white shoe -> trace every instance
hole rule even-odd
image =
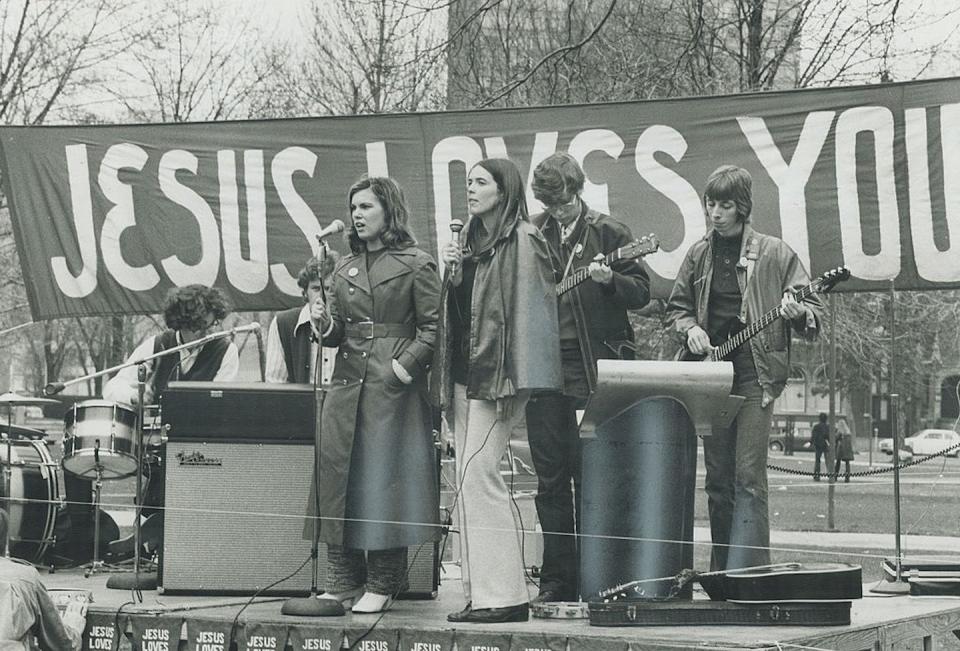
[[[351,605],[357,601],[364,592],[363,586],[357,588],[335,593],[325,592],[321,594],[317,595],[317,599],[324,600],[335,601],[341,604],[345,609],[349,609]]]
[[[393,602],[393,597],[389,595],[384,595],[367,591],[359,600],[355,602],[351,610],[355,613],[378,613],[386,611],[390,608]]]

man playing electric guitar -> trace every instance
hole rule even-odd
[[[711,570],[723,570],[769,564],[769,529],[766,463],[774,400],[784,388],[789,372],[789,343],[791,330],[810,341],[817,336],[822,303],[814,293],[802,303],[795,301],[794,290],[810,282],[807,274],[794,251],[780,239],[755,232],[749,225],[752,207],[752,180],[747,170],[727,164],[714,171],[708,178],[702,201],[712,230],[689,249],[680,269],[665,313],[669,326],[692,353],[702,356],[779,305],[782,318],[727,355],[734,367],[733,394],[746,397],[731,427],[704,437],[707,494],[712,540]]]
[[[578,519],[573,498],[580,499],[580,450],[576,410],[582,408],[597,382],[596,359],[633,358],[633,331],[627,317],[627,310],[641,308],[649,302],[649,277],[640,261],[628,257],[607,263],[595,260],[633,243],[629,229],[619,221],[589,208],[580,196],[586,178],[575,158],[563,152],[548,156],[534,171],[532,187],[535,196],[547,210],[531,219],[541,229],[559,263],[565,279],[582,267],[589,267],[589,279],[561,295],[558,302],[564,391],[534,394],[526,406],[526,420],[531,453],[538,477],[537,512],[544,534],[543,564],[537,601],[575,601],[579,599],[578,556],[574,524]]]

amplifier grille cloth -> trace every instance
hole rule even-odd
[[[167,446],[164,548],[162,588],[166,591],[250,594],[292,573],[309,558],[311,541],[302,537],[312,472],[313,446],[290,444],[217,443],[170,441]],[[410,547],[409,596],[435,596],[437,544]],[[311,563],[307,562],[294,576],[264,594],[307,593],[311,582]],[[320,590],[324,588],[326,569],[325,546],[321,543],[318,560],[318,582]]]

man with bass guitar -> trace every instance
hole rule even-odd
[[[782,392],[789,374],[791,330],[811,341],[817,336],[822,303],[814,292],[798,303],[793,292],[810,281],[796,253],[783,240],[756,232],[749,226],[752,208],[752,179],[746,169],[724,164],[709,176],[702,200],[711,227],[706,236],[691,247],[680,268],[666,310],[667,323],[691,354],[704,356],[779,306],[779,317],[725,357],[734,367],[733,394],[746,397],[732,425],[704,438],[705,480],[712,539],[711,571],[769,564],[769,528],[766,462],[774,399]]]
[[[562,274],[558,302],[564,391],[535,393],[526,405],[526,421],[531,454],[538,477],[537,512],[544,535],[543,564],[537,602],[579,601],[578,556],[574,523],[580,519],[574,504],[580,500],[580,449],[576,409],[583,409],[588,396],[597,387],[596,359],[633,358],[633,333],[626,310],[642,308],[649,302],[649,276],[637,258],[658,248],[655,242],[634,242],[627,225],[589,208],[580,195],[586,178],[576,159],[565,153],[556,153],[543,160],[534,171],[532,186],[534,195],[547,210],[531,218],[544,234]]]

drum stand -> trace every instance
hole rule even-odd
[[[100,441],[96,438],[94,450],[94,459],[95,479],[93,485],[94,491],[93,495],[94,503],[94,527],[93,550],[93,557],[90,563],[86,565],[84,576],[88,578],[99,571],[106,571],[109,569],[106,565],[100,558],[100,526],[101,500],[103,473],[103,467],[100,461],[99,453]]]

